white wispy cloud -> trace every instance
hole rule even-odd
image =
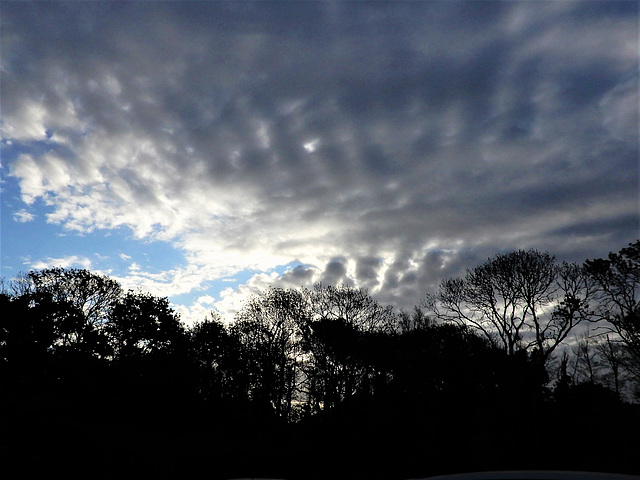
[[[14,213],[13,217],[15,221],[21,223],[25,223],[33,221],[35,217],[35,215],[23,209],[24,210],[18,210],[20,211]]]
[[[55,258],[49,257],[43,260],[35,261],[29,264],[29,268],[37,270],[57,267],[66,268],[74,268],[91,269],[93,263],[88,258],[75,255],[65,257]]]

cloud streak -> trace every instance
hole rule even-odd
[[[637,4],[615,2],[385,2],[365,5],[357,2],[282,3],[278,2],[97,3],[11,4],[4,5],[3,50],[2,135],[14,143],[47,145],[42,154],[19,154],[7,168],[20,184],[22,200],[29,205],[41,199],[49,206],[48,221],[76,233],[129,228],[138,239],[170,242],[184,254],[186,266],[169,274],[181,279],[180,292],[198,287],[208,280],[248,269],[267,271],[295,260],[314,268],[288,271],[280,280],[350,282],[369,287],[390,301],[411,302],[438,278],[498,251],[522,247],[544,248],[574,261],[605,253],[632,241],[638,232],[638,151]],[[274,280],[256,276],[255,285]]]

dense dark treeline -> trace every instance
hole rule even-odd
[[[124,292],[115,280],[83,270],[53,269],[32,272],[7,284],[0,298],[0,405],[3,435],[0,453],[5,471],[16,477],[55,473],[96,478],[147,476],[166,478],[189,475],[223,478],[254,476],[289,478],[404,478],[472,470],[545,468],[640,473],[637,459],[640,412],[638,406],[640,241],[606,258],[586,262],[584,266],[559,264],[552,255],[531,250],[496,256],[459,279],[449,279],[414,312],[393,312],[359,288],[317,285],[312,289],[271,289],[249,299],[229,326],[215,314],[186,329],[166,299],[139,292]]]

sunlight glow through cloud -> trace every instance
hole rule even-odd
[[[41,3],[3,5],[3,44],[2,143],[7,192],[3,196],[3,218],[31,233],[27,239],[12,238],[12,229],[3,228],[3,274],[12,275],[23,266],[19,258],[31,257],[30,269],[61,263],[108,271],[127,288],[138,288],[182,301],[175,306],[191,322],[212,306],[233,313],[246,295],[272,284],[295,287],[320,281],[367,286],[383,302],[410,309],[445,276],[457,275],[493,253],[519,248],[538,248],[575,262],[609,253],[634,240],[638,233],[638,54],[637,5],[633,2],[454,2],[325,3],[247,2],[240,13],[230,2],[145,3],[60,2],[47,8]],[[36,234],[45,221],[67,237],[66,251]],[[138,251],[119,249],[123,241],[137,243]],[[232,281],[241,272],[252,272],[250,277]]]

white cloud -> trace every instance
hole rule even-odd
[[[187,326],[192,326],[194,323],[203,321],[207,318],[211,318],[211,313],[217,311],[213,305],[214,299],[209,299],[205,297],[199,297],[192,305],[178,305],[172,304],[172,306],[176,312],[180,315],[181,321]],[[229,318],[222,317],[222,320],[229,322]]]
[[[216,310],[220,312],[228,321],[232,319],[237,312],[241,309],[244,303],[250,296],[258,294],[269,286],[274,284],[278,276],[275,272],[270,274],[264,274],[262,273],[254,275],[248,282],[235,288],[226,288],[220,292],[220,300],[214,304]]]
[[[56,267],[67,268],[75,268],[90,269],[92,265],[91,259],[75,255],[65,257],[55,258],[49,257],[43,260],[32,262],[29,266],[33,269],[37,270]]]
[[[211,305],[215,302],[215,298],[209,295],[206,295],[198,297],[197,302],[201,304],[204,304]]]
[[[21,193],[22,199],[26,204],[31,205],[39,197],[43,196],[45,192],[43,174],[32,156],[24,154],[19,156],[17,160],[10,166],[10,174],[19,178],[20,182]]]
[[[23,209],[16,212],[13,214],[14,221],[21,223],[25,223],[33,221],[35,219],[35,215]]]
[[[638,105],[640,104],[638,88],[638,79],[634,77],[630,77],[617,85],[602,98],[599,104],[602,116],[603,125],[611,134],[615,138],[633,144],[638,142],[639,132],[639,112]]]
[[[11,138],[16,140],[31,139],[36,139],[41,140],[46,138],[46,133],[45,118],[47,115],[47,108],[43,103],[27,100],[21,105],[21,109],[15,112],[10,118],[6,118],[2,123],[2,138]]]

